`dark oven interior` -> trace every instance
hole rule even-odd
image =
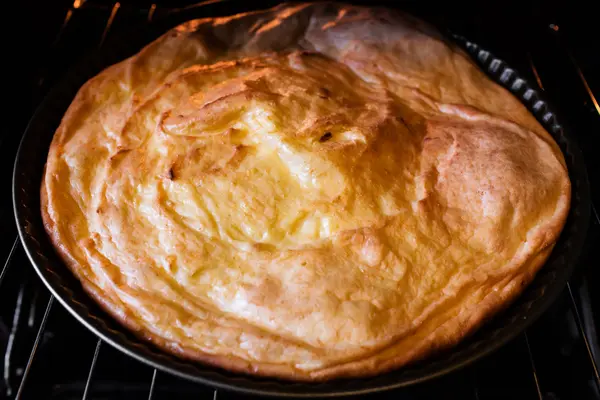
[[[600,381],[598,373],[598,308],[598,245],[600,241],[600,162],[593,151],[600,142],[600,107],[595,97],[600,95],[600,66],[595,38],[593,6],[589,4],[563,1],[520,1],[439,4],[407,0],[381,3],[404,9],[464,36],[490,49],[544,91],[563,120],[570,126],[584,153],[592,191],[592,214],[584,252],[567,287],[549,310],[525,332],[490,356],[465,368],[424,384],[371,396],[407,399],[600,399]],[[11,186],[13,163],[19,141],[30,117],[45,94],[74,62],[105,43],[108,38],[131,29],[143,29],[146,23],[192,3],[183,1],[123,0],[119,2],[99,0],[60,0],[51,2],[33,1],[22,4],[20,9],[7,11],[5,19],[17,24],[10,37],[15,49],[16,70],[7,78],[11,103],[0,139],[0,306],[0,353],[4,354],[0,367],[0,398],[47,399],[95,399],[240,398],[244,396],[190,383],[161,372],[128,357],[98,339],[63,309],[52,297],[34,273],[18,238],[12,211]],[[224,15],[236,12],[239,3],[223,1],[217,9]]]

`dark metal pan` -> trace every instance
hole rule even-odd
[[[13,188],[14,210],[21,240],[38,275],[61,304],[85,326],[108,343],[129,355],[160,370],[213,387],[253,394],[272,396],[327,397],[372,393],[407,386],[443,375],[467,365],[499,348],[520,333],[541,315],[563,290],[580,254],[586,235],[590,210],[590,196],[587,175],[581,152],[569,132],[539,91],[505,63],[484,49],[462,37],[454,35],[453,39],[465,49],[491,78],[509,90],[528,107],[531,112],[555,139],[564,153],[572,185],[572,204],[566,225],[559,240],[546,264],[518,299],[502,313],[497,315],[474,334],[455,347],[422,361],[376,377],[318,383],[298,383],[236,374],[171,355],[138,338],[106,314],[85,292],[78,281],[55,252],[43,227],[40,209],[40,187],[46,158],[53,135],[63,115],[80,87],[104,68],[135,53],[144,45],[183,20],[204,16],[226,15],[246,10],[229,2],[217,2],[185,9],[122,39],[108,42],[102,50],[90,55],[69,72],[63,80],[49,93],[32,118],[22,139],[14,165]]]

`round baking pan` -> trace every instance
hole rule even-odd
[[[501,313],[495,316],[475,333],[454,347],[421,361],[372,378],[335,380],[321,383],[298,383],[231,373],[223,370],[180,358],[164,352],[134,335],[105,313],[85,292],[78,281],[57,255],[44,229],[40,209],[40,186],[49,147],[54,133],[78,89],[89,79],[106,67],[136,53],[143,46],[170,28],[187,19],[230,14],[246,10],[226,2],[214,2],[201,6],[191,7],[140,29],[125,38],[108,41],[102,49],[87,57],[70,71],[62,81],[49,93],[32,118],[21,141],[14,166],[13,187],[14,209],[20,236],[28,256],[41,279],[61,304],[78,320],[103,340],[127,354],[160,370],[212,387],[259,395],[304,397],[319,396],[339,396],[372,393],[407,386],[443,375],[469,364],[497,349],[520,333],[547,309],[564,288],[580,254],[585,239],[590,210],[590,196],[586,171],[581,152],[568,130],[539,91],[504,62],[469,40],[458,36],[451,37],[466,51],[491,78],[506,88],[522,101],[557,142],[564,153],[572,185],[572,204],[567,221],[559,240],[545,265],[517,300]]]

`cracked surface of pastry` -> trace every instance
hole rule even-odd
[[[229,17],[195,20],[174,28],[134,56],[101,72],[81,88],[53,138],[41,190],[44,225],[59,253],[86,289],[109,313],[138,334],[170,352],[235,371],[300,380],[323,380],[338,377],[372,375],[395,368],[458,342],[520,293],[548,256],[564,225],[570,202],[570,184],[562,154],[551,137],[513,96],[492,82],[462,52],[421,21],[395,11],[325,3],[286,6]]]

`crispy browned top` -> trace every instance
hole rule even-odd
[[[195,20],[173,29],[134,56],[102,72],[82,87],[53,139],[42,188],[42,210],[47,231],[70,267],[92,295],[121,322],[168,350],[234,370],[299,379],[317,379],[374,374],[401,365],[459,340],[518,294],[543,263],[560,233],[569,207],[570,185],[562,155],[552,139],[518,101],[483,75],[464,54],[423,23],[392,11],[330,4],[302,4],[224,18]]]

